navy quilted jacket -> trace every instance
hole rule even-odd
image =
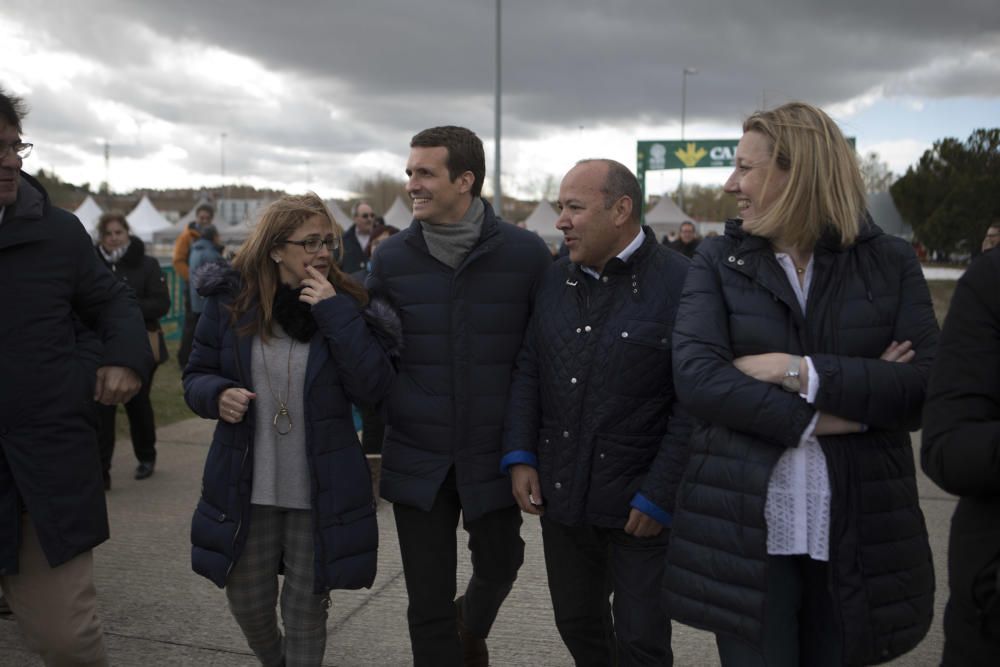
[[[387,500],[429,510],[448,471],[453,465],[465,520],[473,520],[487,512],[514,505],[509,479],[500,473],[501,435],[512,370],[532,308],[533,295],[543,272],[551,266],[551,256],[539,236],[498,220],[486,200],[480,240],[455,270],[430,255],[418,220],[379,246],[367,284],[372,295],[387,300],[401,316],[404,341],[398,373],[386,404],[387,422],[383,452],[380,494]]]
[[[315,564],[314,592],[370,587],[375,575],[378,536],[369,470],[353,425],[351,402],[376,402],[383,397],[391,382],[393,371],[389,356],[367,324],[355,302],[344,294],[320,302],[311,309],[319,329],[311,340],[306,370],[304,399],[307,459],[309,466],[314,524]],[[248,531],[253,474],[254,401],[244,419],[234,425],[219,419],[205,463],[201,496],[191,524],[192,568],[221,587],[225,586],[227,575],[242,553]],[[238,386],[253,390],[254,379],[251,374],[251,336],[236,336],[227,307],[235,297],[234,270],[218,282],[207,276],[200,292],[210,297],[197,326],[192,354],[183,375],[186,402],[202,418],[218,420],[218,397],[225,389]]]
[[[698,420],[692,436],[690,461],[678,496],[665,579],[671,616],[685,623],[759,644],[767,590],[765,501],[771,471],[785,448],[796,446],[816,409],[868,425],[867,432],[818,438],[828,464],[831,493],[829,584],[847,665],[883,662],[912,649],[928,631],[933,611],[934,573],[924,519],[919,506],[912,449],[908,431],[918,429],[928,374],[937,347],[938,328],[921,268],[908,242],[884,234],[867,219],[856,242],[845,249],[828,236],[815,247],[813,277],[805,316],[767,240],[743,233],[738,220],[728,222],[726,236],[704,241],[697,251],[683,291],[674,334],[674,368],[679,397]],[[733,358],[770,352],[810,355],[821,379],[815,406],[775,384],[757,381],[734,367]],[[912,341],[917,358],[905,364],[879,360],[882,351],[893,341]]]
[[[536,308],[518,360],[506,422],[503,467],[522,462],[538,467],[547,518],[569,525],[588,524],[617,528],[625,527],[631,505],[669,526],[677,487],[687,460],[690,421],[677,403],[672,378],[670,340],[689,259],[659,244],[652,230],[645,228],[646,240],[627,261],[611,259],[599,280],[586,274],[566,258],[559,260],[547,273],[536,299]]]

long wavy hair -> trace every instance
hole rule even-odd
[[[343,255],[342,237],[344,232],[334,219],[320,197],[311,192],[300,196],[284,196],[265,207],[256,226],[233,260],[233,267],[241,274],[242,286],[230,309],[234,328],[245,314],[256,307],[257,317],[236,328],[239,335],[259,335],[266,339],[273,334],[272,325],[275,294],[280,283],[279,269],[270,254],[274,248],[281,247],[304,222],[317,215],[329,222],[335,236],[342,244],[330,267],[329,280],[336,290],[350,295],[364,307],[368,302],[368,292],[342,272],[338,265]]]
[[[812,249],[829,226],[836,231],[843,246],[848,246],[857,238],[861,218],[866,208],[865,188],[854,151],[834,121],[820,108],[801,102],[791,102],[771,110],[754,112],[743,124],[743,132],[755,131],[765,136],[770,144],[770,169],[780,169],[788,174],[787,184],[772,205],[752,222],[744,221],[743,228],[754,235],[770,238],[778,238],[795,247]],[[770,170],[763,187],[770,187]]]

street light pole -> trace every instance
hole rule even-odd
[[[223,131],[220,135],[220,173],[223,183],[225,179],[225,141],[227,134]]]
[[[494,184],[494,209],[497,216],[502,216],[501,166],[501,40],[501,0],[496,0],[495,39],[495,128],[494,132],[495,140],[495,162],[493,178]]]
[[[682,74],[682,104],[681,127],[681,141],[684,142],[685,138],[686,106],[686,80],[689,75],[694,75],[698,73],[697,68],[685,67]],[[680,183],[678,191],[679,205],[682,210],[684,209],[684,194],[683,183],[684,171],[682,166],[680,173]]]

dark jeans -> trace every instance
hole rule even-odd
[[[557,628],[578,667],[673,665],[670,646],[671,628],[660,592],[665,566],[669,531],[665,530],[653,538],[636,538],[619,529],[584,526],[572,527],[550,520],[543,516],[541,520],[546,568]],[[608,599],[614,593],[613,609]]]
[[[138,461],[154,463],[156,459],[156,433],[153,409],[149,395],[155,369],[149,380],[132,399],[125,404],[126,413],[129,420],[130,435],[134,453]],[[110,470],[115,444],[115,426],[117,405],[111,406],[97,404],[98,418],[98,441],[103,470],[106,474]]]
[[[399,504],[393,505],[409,602],[407,615],[415,667],[446,667],[462,665],[462,655],[457,632],[456,597],[457,539],[456,532],[461,507],[453,469],[444,481],[430,512]],[[521,520],[520,510],[514,506],[491,512],[473,521],[463,521],[463,527],[468,532],[473,572],[464,594],[463,618],[466,629],[473,636],[486,638],[502,603],[511,590],[524,557],[524,544],[519,535]]]
[[[188,281],[182,281],[181,283],[184,296],[184,322],[182,332],[182,336],[177,355],[179,365],[182,370],[186,367],[192,348],[195,330],[201,313],[192,312]]]
[[[762,646],[756,646],[742,639],[726,635],[716,635],[721,664],[725,667],[794,667],[805,665],[820,667],[842,665],[842,648],[833,602],[829,592],[828,563],[814,560],[806,556],[768,556],[767,597],[763,622]]]

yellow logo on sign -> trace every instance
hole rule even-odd
[[[694,142],[688,142],[685,149],[678,149],[674,154],[684,165],[690,168],[694,167],[708,152],[703,148],[698,148]]]

